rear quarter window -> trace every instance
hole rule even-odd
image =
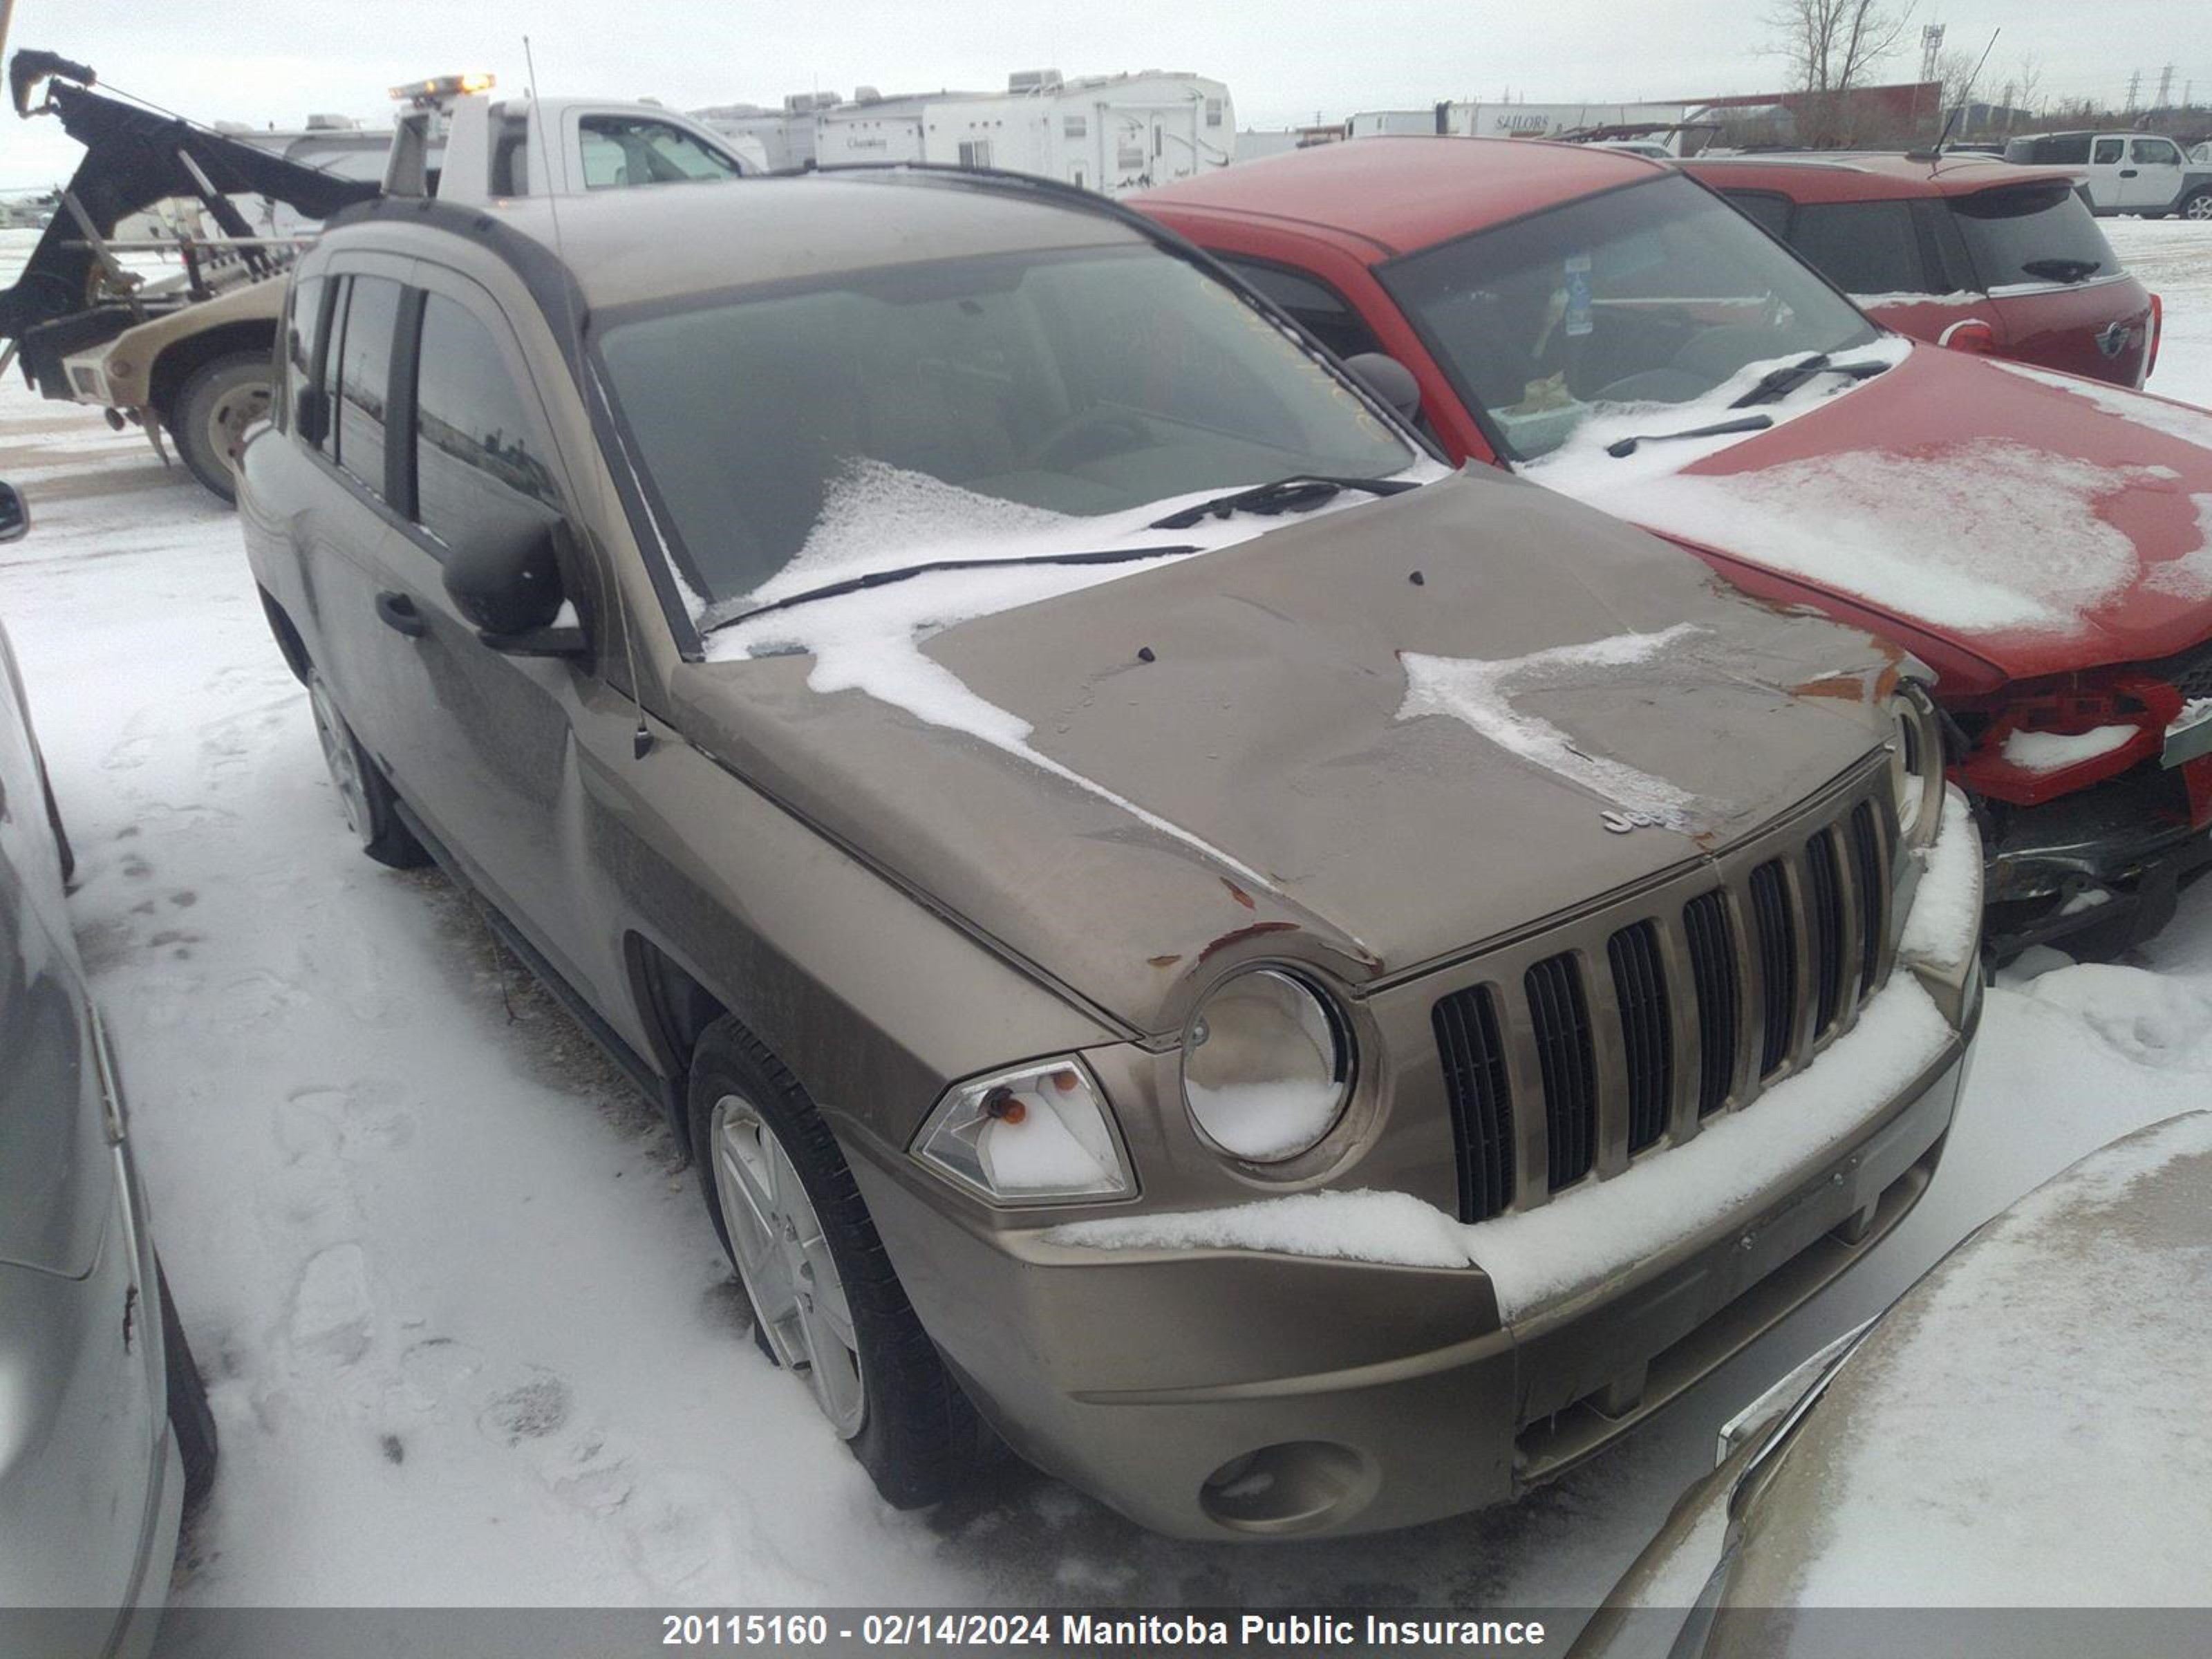
[[[1787,197],[1769,191],[1734,190],[1723,192],[1729,203],[1778,239],[1787,239],[1791,204]]]
[[[2090,155],[2090,136],[2084,134],[2075,134],[2028,141],[2022,148],[2022,154],[2017,156],[2011,155],[2011,147],[2008,146],[2008,158],[2043,164],[2081,165],[2088,161]]]
[[[278,404],[285,430],[301,432],[301,403],[312,385],[326,279],[319,276],[294,280],[289,288],[283,366],[284,388]]]
[[[1949,199],[1952,219],[1965,242],[1978,283],[1986,289],[2017,283],[2081,280],[2117,273],[2123,268],[2086,204],[2070,184],[2057,180],[1984,191]]]
[[[1344,358],[1381,350],[1380,345],[1345,300],[1320,281],[1263,262],[1225,256],[1222,262],[1291,316],[1336,356]]]

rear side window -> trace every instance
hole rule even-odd
[[[1928,292],[1918,242],[1907,202],[1804,204],[1796,210],[1790,240],[1798,253],[1846,293],[1864,295]]]
[[[2093,164],[2103,165],[2117,163],[2122,159],[2124,141],[2117,137],[2096,139],[2091,158]]]
[[[539,424],[517,384],[492,331],[466,308],[434,292],[424,297],[416,387],[416,517],[424,527],[448,546],[544,521],[559,501]]]
[[[401,289],[398,282],[374,276],[356,276],[349,281],[338,373],[335,458],[347,472],[380,497],[385,494],[388,387]]]
[[[2024,283],[2076,282],[2118,272],[2122,267],[2085,203],[2069,183],[2056,180],[1977,192],[1949,200],[1952,219],[1965,241],[1979,283],[1985,289]]]
[[[1316,280],[1265,263],[1224,258],[1223,263],[1285,312],[1340,359],[1381,350],[1381,347],[1352,308],[1330,288]]]
[[[301,431],[301,404],[312,385],[319,324],[327,282],[320,276],[294,281],[290,285],[283,359],[284,388],[279,404],[285,429],[296,432]]]
[[[2088,162],[2090,153],[2090,137],[2085,134],[2070,134],[2033,142],[2031,159],[2040,164],[2081,165]]]
[[[580,143],[586,188],[592,190],[736,177],[739,170],[732,160],[671,123],[629,116],[600,115],[580,118]]]

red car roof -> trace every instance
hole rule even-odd
[[[1984,156],[1946,156],[1932,161],[1896,154],[1805,155],[1697,158],[1681,163],[1682,169],[1717,189],[1769,191],[1801,202],[1859,201],[1966,195],[1992,188],[2051,182],[2077,184],[2085,175],[2083,169],[2057,166],[2026,166]]]
[[[1349,140],[1221,169],[1129,198],[1144,210],[1194,210],[1291,221],[1354,234],[1388,254],[1423,247],[1503,221],[1669,171],[1668,164],[1616,149],[1516,139],[1401,136]]]

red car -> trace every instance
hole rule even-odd
[[[1362,139],[1221,170],[1131,200],[1232,267],[1343,357],[1381,352],[1411,370],[1422,423],[1449,458],[1512,469],[1670,537],[1758,597],[1816,608],[1898,641],[1938,674],[1937,696],[1959,729],[1955,771],[1987,818],[1990,939],[2002,953],[2063,936],[2078,951],[2114,951],[2163,925],[2179,882],[2212,862],[2212,414],[2097,381],[1916,343],[1881,329],[1777,241],[1680,168],[1615,151],[1519,141],[1407,137]]]
[[[2082,197],[2080,169],[2026,167],[1984,157],[1921,160],[1898,155],[1745,156],[1685,161],[1684,170],[1725,196],[1889,328],[1938,344],[1994,355],[2126,386],[2141,386],[2154,364],[2160,318],[2160,301],[2121,265]]]

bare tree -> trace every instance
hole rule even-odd
[[[1893,7],[1880,0],[1778,0],[1763,20],[1776,39],[1767,50],[1790,64],[1796,89],[1804,94],[1801,137],[1814,143],[1831,143],[1849,137],[1851,121],[1850,92],[1865,83],[1871,68],[1899,47],[1912,14],[1912,0]]]
[[[2014,90],[2011,103],[2017,109],[2029,112],[2035,110],[2043,73],[2039,58],[2033,52],[2022,54],[2017,62],[2012,79]]]
[[[1941,110],[1943,119],[1949,120],[1954,112],[1959,112],[1957,133],[1963,137],[1966,118],[1962,107],[1971,100],[1978,67],[1978,55],[1971,51],[1955,50],[1942,53],[1936,63],[1936,76],[1942,88]]]

